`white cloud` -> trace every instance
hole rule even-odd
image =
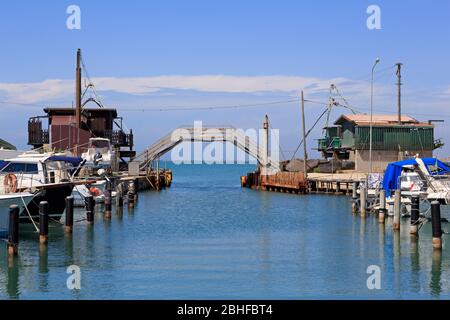
[[[326,93],[332,83],[344,87],[346,93],[358,96],[366,96],[369,89],[367,83],[344,78],[324,79],[309,77],[287,76],[237,76],[215,75],[203,75],[201,76],[166,76],[144,77],[124,78],[102,77],[92,79],[98,92],[109,91],[126,94],[139,95],[149,94],[167,89],[182,90],[192,90],[200,92],[245,93],[253,93],[276,92],[291,94],[297,94],[301,89],[305,89],[309,94]],[[22,103],[37,103],[65,98],[72,100],[74,89],[74,80],[55,79],[32,83],[0,83],[0,94],[4,100]]]
[[[33,83],[0,83],[0,95],[8,101],[22,103],[33,103],[52,100],[66,97],[70,94],[75,91],[75,89],[73,81],[61,80],[45,80],[45,81]]]
[[[449,95],[450,97],[450,87],[445,91],[445,95]]]

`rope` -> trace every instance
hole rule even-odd
[[[23,196],[21,196],[22,204],[23,202],[26,211],[37,232],[39,232],[39,229],[36,224],[32,217],[24,200]],[[34,199],[34,196],[33,197]]]
[[[49,217],[49,221],[50,220],[61,225],[64,225],[62,222],[51,217]]]
[[[152,109],[146,109],[142,108],[138,109],[139,108],[124,109],[121,111],[129,111],[154,112],[177,111],[184,111],[207,110],[229,109],[244,108],[263,106],[279,104],[287,103],[291,103],[300,101],[299,97],[294,99],[287,100],[268,102],[250,104],[230,105],[219,106],[197,107],[171,107]]]
[[[323,116],[327,113],[328,109],[327,107],[322,114],[318,117],[316,121],[313,125],[308,131],[305,136],[305,138],[309,136],[310,133],[314,128]],[[294,152],[294,153],[290,161],[293,161],[295,157],[296,154],[301,146],[304,142],[304,138],[302,138],[301,142],[299,144]]]

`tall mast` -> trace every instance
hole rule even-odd
[[[305,107],[304,93],[302,89],[301,94],[301,98],[302,118],[302,131],[303,139],[304,155],[303,168],[304,174],[304,178],[307,179],[307,154],[306,135],[305,115],[304,107]]]
[[[76,122],[77,128],[81,128],[81,49],[77,49],[77,57],[76,78],[76,95],[75,99],[76,107]]]
[[[397,97],[398,99],[397,103],[398,107],[398,122],[399,126],[402,122],[401,119],[401,84],[402,86],[401,79],[401,71],[402,63],[397,63],[396,66],[397,66],[397,70],[396,74],[398,79],[397,83],[398,95]]]

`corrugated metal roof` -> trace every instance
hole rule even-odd
[[[345,122],[352,122],[358,125],[370,125],[370,114],[352,114],[346,115],[344,114],[339,117],[335,123],[335,125],[339,125]],[[396,115],[374,114],[372,117],[372,124],[380,126],[385,125],[398,125],[398,116]],[[434,126],[425,122],[420,122],[416,119],[406,115],[402,115],[401,120],[402,124],[407,124],[417,126]]]

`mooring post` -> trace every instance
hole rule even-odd
[[[386,204],[386,192],[383,188],[382,190],[381,188],[379,197],[380,205],[378,212],[378,221],[383,224],[385,222],[385,218],[387,213]]]
[[[19,239],[19,207],[16,205],[11,205],[9,208],[9,225],[8,240],[7,244],[8,248],[8,255],[10,256],[17,255],[18,251]]]
[[[121,183],[119,183],[116,188],[116,207],[119,208],[123,208],[123,184]]]
[[[358,199],[357,190],[357,183],[355,182],[353,182],[352,187],[352,213],[357,213],[358,209],[357,204],[357,197]]]
[[[156,188],[158,192],[161,188],[160,177],[159,160],[160,162],[159,158],[156,161],[156,175],[157,173],[156,182]]]
[[[355,199],[357,198],[357,183],[355,182],[353,182],[352,187],[352,198]]]
[[[413,235],[418,235],[418,225],[420,216],[419,215],[419,211],[420,201],[419,196],[413,196],[411,199],[411,207],[410,234]]]
[[[94,222],[94,218],[95,202],[94,197],[91,195],[90,195],[85,198],[86,206],[86,219],[88,224],[93,224]]]
[[[440,203],[437,201],[433,201],[431,204],[431,209],[432,231],[432,236],[433,248],[436,249],[441,249],[442,247],[442,239],[441,218]]]
[[[39,239],[41,244],[46,244],[48,241],[48,234],[49,214],[49,206],[47,201],[41,201],[39,205],[39,220],[40,224],[39,233],[40,234]]]
[[[107,181],[106,184],[104,194],[105,199],[103,200],[105,201],[104,216],[105,219],[111,219],[112,204],[111,197],[111,181]]]
[[[386,209],[386,190],[382,189],[381,188],[379,197],[380,203],[380,209]]]
[[[73,231],[73,214],[74,204],[74,200],[73,196],[68,196],[70,197],[66,197],[66,205],[65,224],[65,232],[68,233],[72,233]]]
[[[135,194],[134,182],[130,182],[128,188],[128,205],[130,208],[134,207],[135,198]]]
[[[360,187],[360,213],[363,218],[366,214],[367,206],[367,194],[366,187]]]
[[[139,180],[137,177],[134,181],[134,202],[136,203],[138,200],[138,196],[139,184]]]
[[[400,226],[401,210],[401,191],[399,190],[395,190],[394,199],[394,213],[393,230],[400,230]]]
[[[123,184],[121,183],[119,183],[116,188],[116,215],[121,216],[123,212]]]

